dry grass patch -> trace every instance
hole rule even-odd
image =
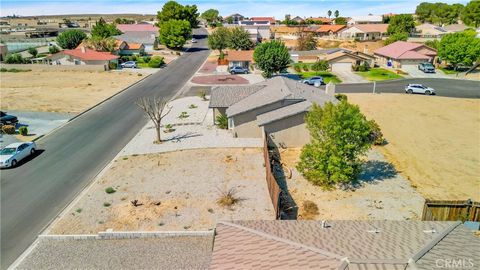
[[[217,201],[217,205],[218,204],[223,207],[230,208],[231,208],[235,205],[241,201],[241,198],[237,196],[237,192],[235,188],[231,188],[223,192],[222,190],[220,193],[220,197]]]
[[[301,211],[298,216],[298,219],[303,220],[311,220],[315,219],[315,217],[319,215],[319,209],[317,205],[317,204],[312,201],[308,200],[304,200],[302,204],[302,208]]]

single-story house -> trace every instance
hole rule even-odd
[[[274,17],[252,17],[251,16],[250,21],[255,22],[268,22],[268,23],[273,25],[276,24],[276,21]]]
[[[416,37],[427,38],[440,38],[444,35],[448,33],[448,30],[447,30],[442,27],[427,23],[425,23],[415,27],[415,32],[412,36]]]
[[[218,87],[212,89],[209,107],[215,111],[215,116],[222,114],[228,116],[228,127],[235,137],[248,138],[261,138],[266,134],[273,144],[288,147],[300,147],[309,142],[310,136],[305,123],[304,118],[314,102],[321,106],[328,102],[337,103],[338,101],[335,97],[327,94],[322,90],[281,76],[277,76],[266,81],[251,85]]]
[[[116,49],[115,47],[116,54],[121,55],[141,55],[145,54],[145,47],[143,44],[139,43],[128,43],[124,41],[120,40],[116,40]]]
[[[339,51],[348,51],[348,50],[340,48],[333,48],[331,49],[321,49],[317,50],[299,51],[294,50],[290,51],[290,56],[292,61],[295,63],[301,62],[302,63],[313,63],[319,60],[320,59],[324,59],[327,55],[338,52]]]
[[[346,28],[346,25],[331,25],[325,24],[327,25],[321,25],[315,30],[316,36],[321,37],[333,37],[337,36],[339,32]]]
[[[370,55],[364,53],[358,52],[343,51],[339,51],[328,55],[323,60],[327,60],[333,72],[340,71],[350,71],[352,68],[352,66],[362,65],[366,65],[370,67],[374,67],[374,57]]]
[[[224,269],[337,269],[348,270],[375,269],[405,270],[458,269],[473,269],[480,264],[480,259],[477,255],[480,245],[480,238],[471,230],[459,222],[425,221],[411,221],[377,220],[373,221],[351,220],[320,221],[286,220],[264,221],[260,220],[221,221],[216,225],[214,246],[210,266],[211,270]]]
[[[122,33],[131,32],[158,32],[159,30],[159,28],[151,24],[148,24],[143,23],[139,24],[118,24],[116,25],[117,29],[121,31]]]
[[[298,16],[297,16],[292,19],[290,20],[293,21],[294,21],[299,24],[303,24],[305,21],[304,19]]]
[[[340,37],[348,39],[356,39],[364,41],[369,40],[378,40],[387,35],[388,24],[356,24],[341,31],[339,34]]]
[[[379,15],[374,15],[370,14],[366,16],[355,16],[351,17],[347,22],[347,25],[352,26],[350,25],[365,24],[382,24],[383,22],[383,17]]]
[[[118,63],[119,56],[111,54],[110,52],[99,52],[82,46],[75,49],[61,51],[55,54],[46,57],[47,62],[52,65],[103,65],[108,70],[110,63]]]
[[[398,41],[378,49],[374,51],[374,55],[376,58],[376,63],[380,65],[388,66],[389,67],[400,68],[404,65],[417,65],[422,62],[433,62],[438,52],[434,49],[429,47],[424,44],[401,41]]]
[[[230,50],[226,52],[226,59],[227,59],[229,63],[229,67],[238,67],[236,66],[242,67],[248,69],[250,69],[250,67],[254,62],[253,56],[254,52],[254,50],[246,50],[242,51]]]
[[[112,37],[118,40],[124,41],[130,44],[131,43],[142,44],[144,45],[144,49],[146,52],[150,52],[154,50],[153,49],[155,41],[159,35],[159,32],[147,31],[139,31],[135,32],[124,32],[123,34]]]

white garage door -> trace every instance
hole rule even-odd
[[[333,63],[332,66],[332,70],[333,72],[340,71],[351,71],[351,68],[352,64],[350,63],[344,63],[338,62],[340,63]]]

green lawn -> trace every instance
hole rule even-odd
[[[445,74],[456,74],[459,72],[452,69],[442,68],[442,67],[438,69],[442,70]]]
[[[381,68],[373,68],[368,71],[362,72],[354,72],[357,74],[361,76],[370,81],[382,81],[387,80],[398,79],[403,78],[403,77],[391,71]]]
[[[320,72],[313,71],[309,71],[307,72],[302,72],[298,73],[302,79],[311,78],[309,77],[317,76],[321,76],[326,84],[330,82],[334,83],[335,84],[341,83],[342,81],[334,75],[327,71],[318,71]]]

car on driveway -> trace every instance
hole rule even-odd
[[[4,168],[15,167],[18,163],[18,162],[27,157],[34,154],[36,150],[36,146],[35,142],[22,142],[18,143],[13,143],[8,145],[0,150],[0,168]]]
[[[231,68],[230,69],[230,74],[248,74],[248,69],[242,67],[236,66]]]
[[[6,112],[0,111],[0,120],[2,125],[8,125],[6,124],[15,125],[17,122],[18,124],[18,118],[16,116],[7,114]]]
[[[435,73],[435,68],[431,63],[427,62],[423,63],[421,63],[418,65],[418,69],[424,72],[425,73]]]
[[[434,89],[430,87],[424,86],[421,84],[408,84],[405,88],[405,92],[409,94],[418,93],[428,95],[433,95],[435,94],[435,90]]]
[[[137,68],[136,62],[134,61],[129,61],[122,63],[120,66],[123,68]]]
[[[315,85],[315,83],[319,83],[320,85],[324,84],[324,82],[323,78],[319,76],[314,76],[316,77],[312,77],[307,79],[302,80],[301,82],[305,84],[311,85]]]

